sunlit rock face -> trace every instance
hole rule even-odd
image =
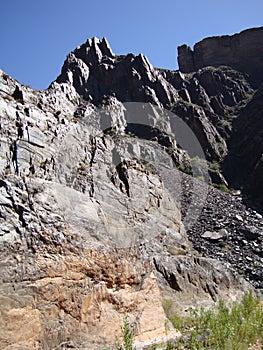
[[[262,209],[262,196],[255,190],[253,173],[261,174],[260,160],[263,150],[258,133],[262,130],[261,116],[262,112],[261,105],[252,98],[262,82],[263,74],[262,27],[245,30],[232,36],[227,36],[207,38],[196,44],[193,51],[185,45],[178,48],[178,59],[180,71],[174,71],[154,68],[145,56],[141,54],[136,56],[132,54],[117,56],[112,52],[106,39],[100,40],[96,38],[90,39],[84,44],[72,51],[65,60],[61,73],[51,87],[58,83],[65,89],[74,90],[85,100],[89,101],[97,106],[101,106],[109,97],[113,97],[122,102],[135,102],[150,103],[162,108],[170,110],[184,120],[195,133],[208,161],[220,163],[220,173],[209,169],[211,179],[213,183],[222,184],[227,184],[231,187],[241,189]],[[248,127],[250,136],[244,145],[239,145],[238,140],[243,138]],[[244,157],[240,156],[244,149],[249,150],[253,149],[253,154],[245,151]],[[251,114],[259,116],[251,119]]]
[[[144,55],[115,56],[105,39],[92,38],[69,54],[56,81],[45,91],[32,90],[0,71],[0,224],[1,274],[0,297],[1,301],[0,334],[1,349],[50,349],[65,344],[69,347],[95,349],[104,348],[120,336],[124,318],[127,313],[137,348],[142,348],[152,342],[163,343],[178,336],[179,332],[170,325],[163,310],[163,299],[171,299],[176,312],[183,313],[195,306],[209,306],[219,299],[232,300],[240,297],[250,285],[236,274],[236,254],[227,254],[221,241],[227,239],[230,250],[238,244],[241,233],[240,216],[246,225],[254,225],[247,250],[239,256],[248,264],[258,263],[259,254],[252,252],[252,241],[259,245],[261,237],[260,229],[261,217],[255,212],[245,215],[245,206],[233,206],[228,221],[220,220],[218,210],[239,199],[229,194],[224,194],[199,180],[204,180],[227,184],[227,180],[231,181],[231,168],[224,173],[205,165],[205,159],[221,164],[234,158],[234,120],[240,121],[235,132],[243,132],[246,124],[246,111],[256,105],[257,95],[242,74],[231,69],[204,69],[190,75],[154,68]],[[204,231],[211,231],[213,238],[224,225],[227,232],[223,236],[218,247],[206,238]],[[261,169],[255,154],[249,165],[255,178]],[[260,277],[255,269],[248,276],[255,286],[260,286]],[[222,227],[214,227],[213,213],[215,213]],[[193,247],[205,249],[205,254],[196,251]],[[196,175],[194,179],[180,170]],[[235,222],[231,216],[239,217]]]
[[[231,35],[217,36],[203,39],[203,40],[195,44],[193,50],[187,45],[183,45],[178,48],[178,58],[179,68],[182,72],[187,73],[196,71],[201,68],[208,66],[229,66],[236,70],[247,74],[248,78],[255,87],[259,87],[262,83],[263,75],[263,65],[262,61],[263,55],[263,42],[262,38],[263,32],[263,27],[259,27],[245,30],[237,34]]]

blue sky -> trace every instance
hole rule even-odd
[[[59,74],[66,55],[77,46],[94,36],[107,38],[115,54],[125,54],[129,52],[145,54],[154,66],[172,69],[177,69],[177,46],[186,43],[190,46],[208,36],[228,34],[232,34],[251,27],[263,26],[263,0],[257,0],[244,1],[240,0],[190,0],[165,0],[161,1],[151,0],[134,0],[129,2],[117,0],[106,1],[72,0],[0,0],[1,17],[0,26],[1,43],[0,50],[0,68],[22,83],[40,89],[46,88]]]

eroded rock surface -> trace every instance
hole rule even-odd
[[[205,39],[196,45],[196,49],[192,52],[189,48],[184,52],[183,47],[179,48],[179,66],[182,72],[154,68],[145,56],[140,54],[136,56],[132,54],[117,56],[112,52],[105,38],[101,40],[95,38],[91,39],[70,53],[64,63],[61,73],[50,88],[55,88],[59,83],[60,89],[77,92],[83,99],[89,101],[97,106],[101,106],[113,97],[122,102],[128,103],[137,102],[150,103],[159,107],[168,109],[184,120],[195,133],[208,161],[219,163],[219,167],[216,171],[210,167],[209,172],[213,183],[222,184],[235,188],[242,188],[262,209],[262,200],[254,186],[255,181],[260,188],[261,182],[256,179],[262,178],[261,165],[262,143],[255,140],[260,140],[262,128],[261,122],[262,108],[260,102],[261,90],[256,91],[262,80],[262,28],[255,28],[233,36],[216,37]],[[179,145],[188,150],[191,157],[199,156],[195,149],[181,144],[180,132],[176,133],[171,119],[171,130],[175,135]],[[195,50],[203,54],[197,55],[200,59],[191,69],[188,55],[195,57]],[[153,119],[139,122],[153,126]],[[249,139],[243,136],[249,126]],[[248,150],[246,155],[242,158],[242,153],[244,149]],[[256,149],[251,158],[246,156]],[[246,142],[238,147],[239,140]],[[251,113],[256,115],[252,122]],[[67,98],[73,99],[67,91]],[[255,85],[253,78],[258,79]],[[81,113],[81,107],[77,113]]]
[[[208,160],[210,176],[225,184],[226,180],[213,162],[223,163],[228,153],[229,141],[232,136],[232,122],[248,102],[256,100],[253,89],[241,73],[229,69],[217,70],[209,68],[190,75],[154,68],[144,55],[115,56],[105,39],[99,40],[94,37],[68,55],[58,79],[45,91],[36,91],[21,85],[2,71],[0,73],[0,241],[1,257],[0,272],[1,326],[0,337],[1,349],[51,349],[63,344],[68,347],[96,349],[112,343],[120,334],[124,316],[128,313],[137,348],[141,348],[156,339],[160,344],[179,335],[168,323],[162,305],[164,298],[172,299],[176,312],[184,312],[193,306],[210,305],[220,298],[227,300],[238,298],[251,286],[231,268],[239,269],[247,258],[250,264],[260,264],[261,220],[257,212],[250,221],[243,214],[243,207],[235,206],[232,217],[223,217],[220,226],[212,224],[213,219],[204,214],[206,209],[214,213],[227,203],[215,192],[199,181],[206,179],[207,172],[204,160],[197,158],[197,148],[186,142],[185,130],[192,129]],[[236,262],[237,253],[225,266],[226,255],[215,254],[214,242],[202,236],[205,231],[216,232],[222,230],[228,231],[213,241],[231,240],[240,247],[243,238],[248,241],[240,267]],[[193,188],[189,178],[176,168],[193,173],[192,165],[196,166],[195,175],[200,176]],[[247,276],[257,287],[260,278],[253,278],[256,266]],[[238,224],[232,226],[233,214]],[[240,130],[246,125],[240,122]]]

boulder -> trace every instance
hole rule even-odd
[[[206,231],[200,236],[203,238],[210,240],[212,242],[217,242],[224,239],[224,240],[228,237],[228,233],[226,229],[222,229],[217,232],[216,231],[210,232],[212,231]]]

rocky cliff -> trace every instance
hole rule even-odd
[[[61,74],[51,86],[58,83],[62,86],[72,89],[85,100],[89,101],[97,106],[101,106],[111,96],[122,102],[146,102],[169,110],[181,118],[193,131],[197,138],[208,161],[219,163],[220,171],[216,172],[210,167],[209,172],[213,183],[226,184],[234,188],[243,188],[259,205],[262,209],[262,198],[258,191],[253,190],[253,182],[251,174],[257,170],[258,177],[261,168],[258,164],[263,153],[262,144],[259,140],[262,130],[262,106],[257,102],[260,98],[250,101],[257,90],[252,83],[250,72],[256,69],[257,85],[262,81],[261,77],[263,73],[261,48],[262,28],[256,28],[241,33],[233,38],[239,38],[241,53],[230,54],[222,51],[219,56],[217,50],[213,51],[214,42],[233,42],[231,37],[208,38],[201,42],[207,43],[202,50],[206,53],[211,51],[216,57],[220,56],[224,67],[218,67],[218,61],[204,61],[199,65],[194,67],[194,71],[190,74],[183,74],[179,71],[172,71],[154,68],[145,56],[129,54],[125,56],[115,56],[105,38],[101,40],[94,38],[89,40],[69,54],[63,65]],[[254,147],[257,151],[253,152],[253,157],[244,157],[241,162],[237,160],[242,158],[234,140],[242,139],[246,128],[241,129],[241,119],[243,125],[249,124],[250,135],[256,133],[257,137],[247,138],[246,146],[242,145],[242,149],[250,149]],[[170,129],[177,139],[179,145],[188,151],[191,157],[200,156],[196,152],[196,148],[186,144],[171,122]],[[249,58],[244,57],[246,69],[240,69],[229,61],[232,56],[237,60],[243,60],[244,52],[249,54]],[[189,58],[181,54],[181,50],[179,46],[179,67],[184,71],[181,61],[188,65]],[[250,117],[251,112],[247,106],[255,105],[254,113],[258,114],[257,123]],[[143,122],[148,125],[149,120]]]
[[[191,74],[154,68],[144,55],[115,56],[105,39],[92,38],[69,54],[65,61],[60,76],[44,91],[37,91],[22,85],[1,71],[0,76],[0,131],[1,135],[0,180],[1,318],[0,349],[52,349],[57,347],[99,349],[113,343],[120,334],[124,316],[128,313],[131,327],[135,335],[135,345],[140,350],[152,342],[163,343],[180,335],[168,322],[162,306],[164,299],[171,299],[177,313],[186,313],[191,307],[212,305],[219,297],[229,301],[240,297],[249,287],[262,288],[262,216],[254,210],[243,205],[240,197],[222,192],[210,186],[212,182],[226,186],[228,181],[236,181],[231,163],[244,144],[235,141],[249,129],[253,133],[253,119],[257,121],[257,132],[243,157],[247,169],[238,180],[241,185],[249,176],[252,183],[262,170],[260,159],[260,115],[261,111],[260,89],[257,93],[243,74],[230,68],[206,68]],[[256,112],[252,121],[251,110]]]
[[[180,70],[185,73],[190,73],[207,66],[214,66],[216,67],[225,65],[247,74],[249,79],[254,86],[257,87],[262,84],[263,76],[263,27],[259,27],[245,30],[237,34],[231,36],[227,35],[216,37],[207,38],[195,44],[193,50],[188,45],[183,45],[178,48],[178,61]]]

